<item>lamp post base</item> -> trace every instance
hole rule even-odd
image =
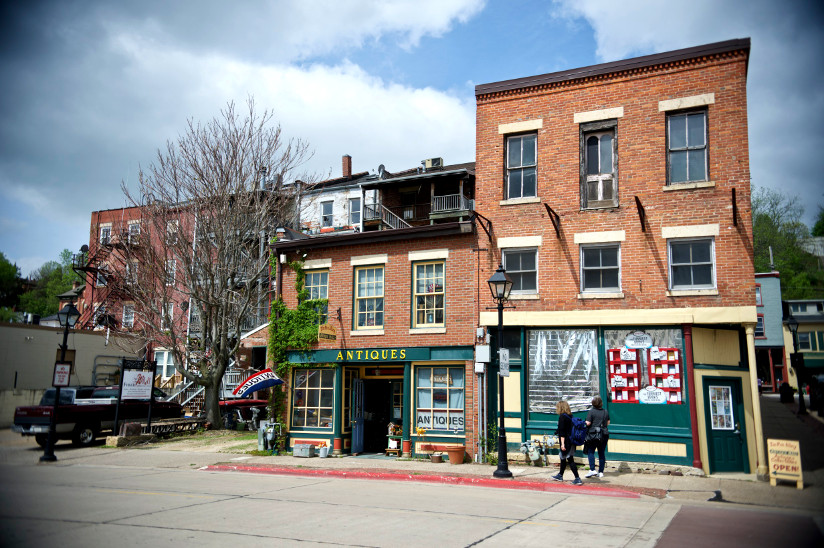
[[[57,461],[57,457],[53,454],[47,455],[45,454],[39,458],[40,462],[52,462]]]
[[[512,478],[513,476],[511,472],[511,471],[506,468],[502,468],[500,467],[493,472],[493,477],[500,478]]]

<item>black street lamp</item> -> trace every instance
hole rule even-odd
[[[57,313],[60,324],[64,329],[63,338],[61,349],[60,362],[64,362],[66,354],[69,329],[75,325],[80,316],[80,312],[76,308],[70,301]],[[56,442],[56,423],[60,397],[60,387],[56,385],[54,404],[49,427],[48,438],[44,453],[39,460],[43,462],[52,462],[57,460],[54,451],[54,446]]]
[[[806,415],[807,413],[805,400],[803,390],[803,378],[804,366],[803,355],[798,353],[797,335],[799,324],[797,319],[791,314],[786,324],[792,335],[793,343],[793,353],[791,356],[791,363],[795,369],[798,382],[799,402],[797,411],[797,415]]]
[[[498,318],[498,335],[497,339],[498,355],[498,382],[499,408],[498,465],[492,476],[500,478],[512,478],[512,473],[508,470],[506,434],[504,416],[504,404],[503,377],[500,370],[500,358],[503,335],[503,313],[504,303],[509,297],[513,283],[501,264],[497,269],[488,281],[493,298],[497,302]]]

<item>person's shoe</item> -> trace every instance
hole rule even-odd
[[[585,477],[586,478],[590,478],[596,476],[598,476],[598,472],[594,470],[592,470],[586,474]]]
[[[604,473],[602,472],[600,472],[596,475],[600,478],[604,477]]]
[[[572,485],[583,485],[583,481],[579,478],[575,478],[572,482]]]
[[[559,481],[563,481],[563,477],[560,473],[552,476],[550,477],[553,479]]]

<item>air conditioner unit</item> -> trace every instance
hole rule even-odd
[[[425,161],[425,165],[426,169],[443,167],[443,159],[439,157],[438,158],[434,158],[426,159]]]

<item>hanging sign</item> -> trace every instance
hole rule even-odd
[[[318,331],[318,339],[322,340],[326,340],[335,341],[337,338],[337,330],[333,325],[329,324],[320,324]]]
[[[500,348],[499,351],[499,375],[503,377],[510,377],[509,348]]]
[[[666,404],[667,402],[666,392],[654,386],[648,386],[639,391],[639,401],[643,404]]]
[[[625,347],[630,348],[638,349],[645,348],[649,348],[653,346],[652,336],[650,334],[640,331],[636,331],[626,336],[625,343]]]
[[[152,382],[153,376],[152,372],[137,370],[124,370],[123,375],[122,389],[121,396],[121,400],[136,399],[149,399],[151,396]]]

